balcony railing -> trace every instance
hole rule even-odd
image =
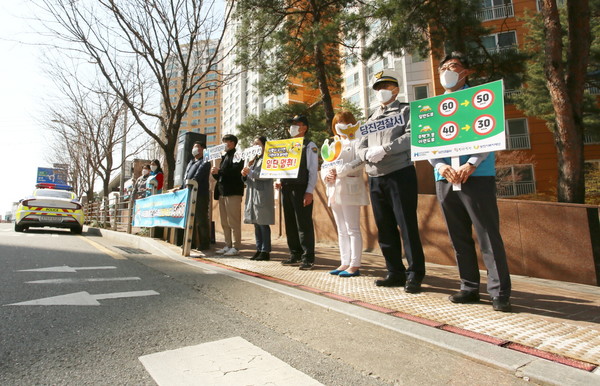
[[[520,135],[509,135],[509,150],[525,149],[529,149],[531,148],[530,143],[530,139],[528,134],[522,134]]]
[[[505,90],[504,95],[506,104],[507,103],[514,103],[514,97],[518,95],[522,94],[523,90],[521,89],[517,89],[515,90]]]
[[[497,190],[496,197],[512,197],[529,194],[535,193],[536,189],[535,186],[535,182],[500,182],[496,184]]]
[[[596,144],[600,143],[600,135],[592,136],[594,135],[588,134],[584,134],[584,144]]]
[[[511,4],[499,5],[500,6],[487,7],[480,10],[477,14],[478,19],[482,21],[486,21],[499,19],[503,19],[509,17],[514,17],[514,11],[512,3]]]

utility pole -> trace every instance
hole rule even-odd
[[[123,105],[124,115],[123,129],[122,144],[122,148],[121,161],[122,159],[121,169],[120,186],[119,197],[122,197],[124,193],[125,174],[126,162],[126,148],[127,126],[127,108],[125,104]]]

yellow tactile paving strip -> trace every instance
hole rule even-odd
[[[349,298],[421,318],[496,338],[500,340],[517,343],[532,348],[600,366],[600,330],[561,322],[554,322],[542,317],[512,313],[502,313],[493,311],[489,304],[474,304],[464,305],[454,304],[443,298],[422,293],[413,295],[405,293],[402,288],[386,288],[376,287],[373,282],[374,277],[366,276],[343,278],[329,275],[327,271],[302,271],[295,267],[282,266],[279,261],[255,262],[242,257],[233,258],[217,257],[209,257],[205,259],[220,264],[297,284],[318,290],[344,296]]]

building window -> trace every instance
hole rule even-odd
[[[426,85],[418,85],[420,86],[415,86],[413,87],[415,100],[419,100],[421,99],[428,98],[429,97],[428,90],[428,86]]]
[[[207,134],[216,133],[216,126],[207,126],[209,127],[205,127],[204,131],[206,135]]]
[[[198,119],[195,119],[191,121],[191,125],[194,126],[198,126],[200,124]]]
[[[206,79],[208,80],[212,80],[217,79],[218,75],[217,73],[210,73],[206,75]]]
[[[506,121],[506,133],[508,149],[510,150],[525,149],[531,149],[530,142],[527,120],[526,118],[520,118],[518,119],[510,119]]]
[[[205,106],[211,106],[216,104],[216,100],[212,99],[213,100],[206,100],[205,102]]]
[[[193,111],[192,115],[195,116],[200,116],[201,114],[201,110],[196,110],[194,111]]]
[[[355,73],[345,78],[347,79],[345,81],[345,86],[346,90],[349,90],[354,88],[358,86],[359,84],[359,74],[357,73]]]
[[[205,115],[215,115],[217,113],[217,109],[215,108],[209,108],[211,109],[206,109],[205,111]]]
[[[178,91],[178,89],[176,88],[171,88],[173,89],[169,89],[169,95],[172,95],[177,93]]]
[[[188,123],[187,121],[181,121],[180,126],[181,127],[187,127]]]
[[[347,101],[357,106],[360,106],[361,100],[360,93],[355,93],[347,99]]]
[[[506,50],[511,50],[516,49],[517,45],[516,32],[514,31],[509,31],[496,34],[489,35],[482,38],[482,43],[486,50],[490,53],[499,53]]]
[[[480,10],[477,14],[478,19],[482,21],[494,20],[499,19],[503,19],[514,16],[514,11],[513,6],[511,0],[483,0],[482,5]]]
[[[208,143],[212,143],[216,142],[217,138],[216,135],[208,135],[207,137],[207,141]]]
[[[206,91],[205,93],[205,97],[216,97],[217,93],[216,90],[212,90],[214,91]]]
[[[217,118],[216,117],[213,117],[209,118],[205,118],[204,123],[207,124],[211,124],[216,123]]]
[[[197,108],[201,107],[201,102],[193,102],[191,106],[193,108]]]
[[[200,133],[200,128],[195,128],[191,130],[192,132],[196,133]]]
[[[536,192],[534,173],[532,164],[522,164],[521,165],[501,166],[497,167],[496,174],[497,197],[512,197],[529,194],[532,194]]]

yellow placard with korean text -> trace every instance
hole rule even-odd
[[[296,178],[298,174],[303,148],[303,138],[292,138],[281,140],[267,141],[265,148],[260,178]]]

